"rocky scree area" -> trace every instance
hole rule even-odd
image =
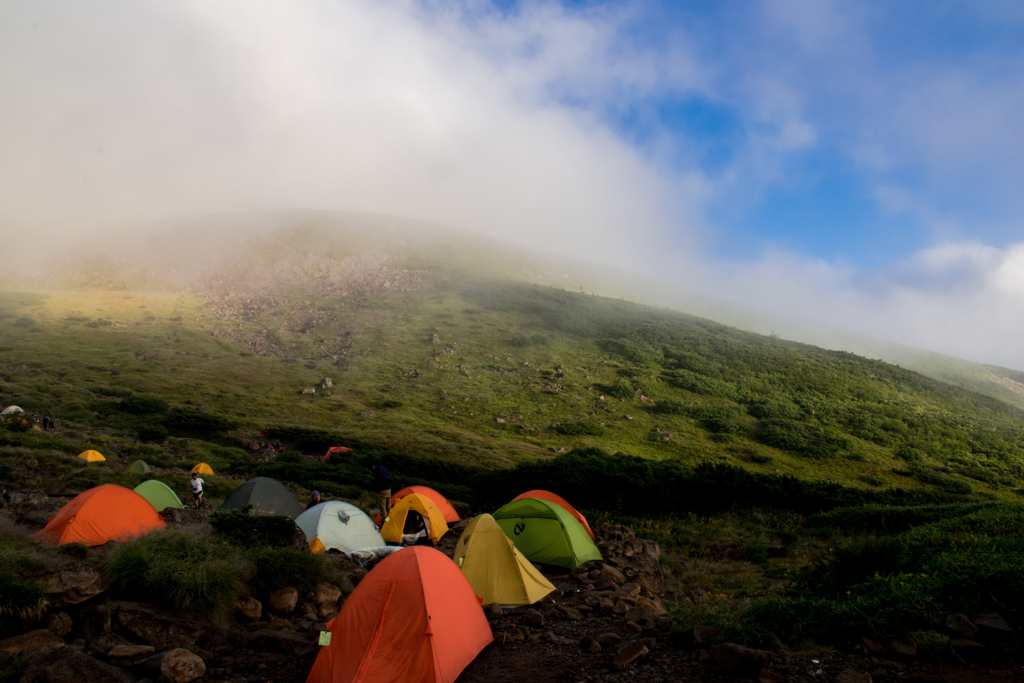
[[[604,681],[755,680],[761,683],[855,683],[888,682],[927,683],[1002,680],[1019,677],[1019,646],[1013,630],[997,615],[952,615],[946,620],[956,652],[972,665],[957,667],[921,663],[913,644],[864,638],[842,653],[832,651],[820,656],[757,650],[733,643],[719,643],[720,630],[704,624],[682,634],[665,604],[666,591],[657,542],[638,538],[627,526],[602,524],[594,531],[603,559],[572,569],[542,568],[557,590],[534,606],[510,609],[491,604],[483,607],[495,639],[458,678],[464,683],[519,681]],[[264,595],[243,595],[225,622],[215,623],[156,605],[120,599],[98,566],[118,545],[113,542],[85,551],[82,557],[30,575],[46,593],[46,609],[27,622],[26,632],[0,641],[0,672],[19,670],[22,683],[131,681],[188,682],[304,681],[318,652],[317,638],[367,572],[341,553],[327,555],[345,581],[338,585],[323,583],[303,595],[293,586],[282,586]],[[59,509],[62,500],[40,492],[5,491],[0,499],[0,520],[28,532],[41,528],[44,516]],[[169,526],[201,532],[208,528],[209,509],[164,511]],[[451,556],[468,520],[454,526],[436,548]],[[305,547],[305,539],[295,538],[295,547]]]

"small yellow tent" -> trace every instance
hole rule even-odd
[[[214,472],[210,466],[204,462],[200,462],[192,468],[191,472],[196,473],[202,475],[214,475]]]
[[[85,460],[89,462],[102,462],[106,460],[106,459],[102,454],[97,451],[91,449],[81,452],[77,457],[81,459]]]
[[[453,558],[477,594],[482,596],[485,604],[496,602],[500,605],[529,605],[537,602],[556,589],[517,549],[490,514],[481,514],[470,521],[457,544]]]
[[[381,535],[386,542],[393,543],[401,543],[407,516],[411,510],[420,514],[427,523],[429,533],[428,538],[436,545],[440,539],[449,529],[443,513],[431,499],[421,494],[411,494],[402,498],[391,511],[388,518],[384,523],[380,531]]]

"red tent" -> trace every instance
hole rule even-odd
[[[459,568],[446,555],[432,548],[419,546],[403,549],[387,557],[366,575],[345,603],[341,612],[330,626],[331,644],[321,648],[306,683],[451,683],[493,638],[477,597]]]
[[[88,490],[68,502],[34,537],[54,545],[77,542],[90,546],[102,545],[112,540],[123,541],[138,537],[166,526],[165,522],[153,507],[144,497],[132,490],[114,484],[106,484]]]
[[[327,451],[321,460],[326,461],[333,453],[347,453],[352,451],[352,449],[348,447],[330,447]]]
[[[513,501],[522,499],[531,498],[546,500],[554,503],[560,506],[568,512],[580,522],[593,541],[595,539],[594,535],[585,517],[563,498],[551,492],[543,490],[532,490],[524,493],[513,499]]]
[[[461,521],[461,518],[447,499],[437,491],[429,487],[424,486],[414,485],[402,489],[392,496],[391,504],[392,508],[396,506],[397,501],[406,496],[412,494],[420,494],[430,499],[437,507],[441,512],[446,522],[450,525]],[[382,519],[379,512],[374,521],[378,527],[382,526]]]

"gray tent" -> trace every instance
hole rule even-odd
[[[283,515],[295,520],[304,512],[303,507],[290,491],[282,483],[267,477],[259,477],[246,481],[227,497],[220,509],[245,509],[251,506],[253,514]]]

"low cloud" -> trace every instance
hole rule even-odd
[[[790,0],[740,4],[709,18],[662,22],[647,3],[614,3],[573,10],[551,3],[524,2],[504,12],[478,0],[456,3],[372,0],[291,2],[128,0],[15,0],[0,5],[0,227],[10,235],[45,235],[52,243],[108,225],[138,226],[167,217],[268,209],[339,209],[403,215],[474,229],[538,249],[659,273],[687,285],[741,302],[967,358],[1024,368],[1024,352],[1017,352],[1024,324],[1024,246],[1018,240],[1024,178],[1019,167],[1024,135],[1017,121],[1024,102],[1024,60],[1017,54],[991,69],[993,55],[982,49],[956,63],[924,63],[874,37],[899,8]],[[751,211],[772,187],[798,185],[817,172],[807,158],[826,153],[864,188],[865,198],[884,214],[906,216],[931,238],[874,270],[781,250],[770,236],[755,235],[761,257],[741,261],[709,257],[714,244],[745,239],[715,224],[721,213]],[[735,115],[728,148],[714,165],[701,166],[704,129],[659,124],[660,105],[692,98]],[[647,119],[642,136],[621,122]],[[1020,23],[993,10],[984,21]],[[980,220],[971,210],[983,203],[988,211]]]

